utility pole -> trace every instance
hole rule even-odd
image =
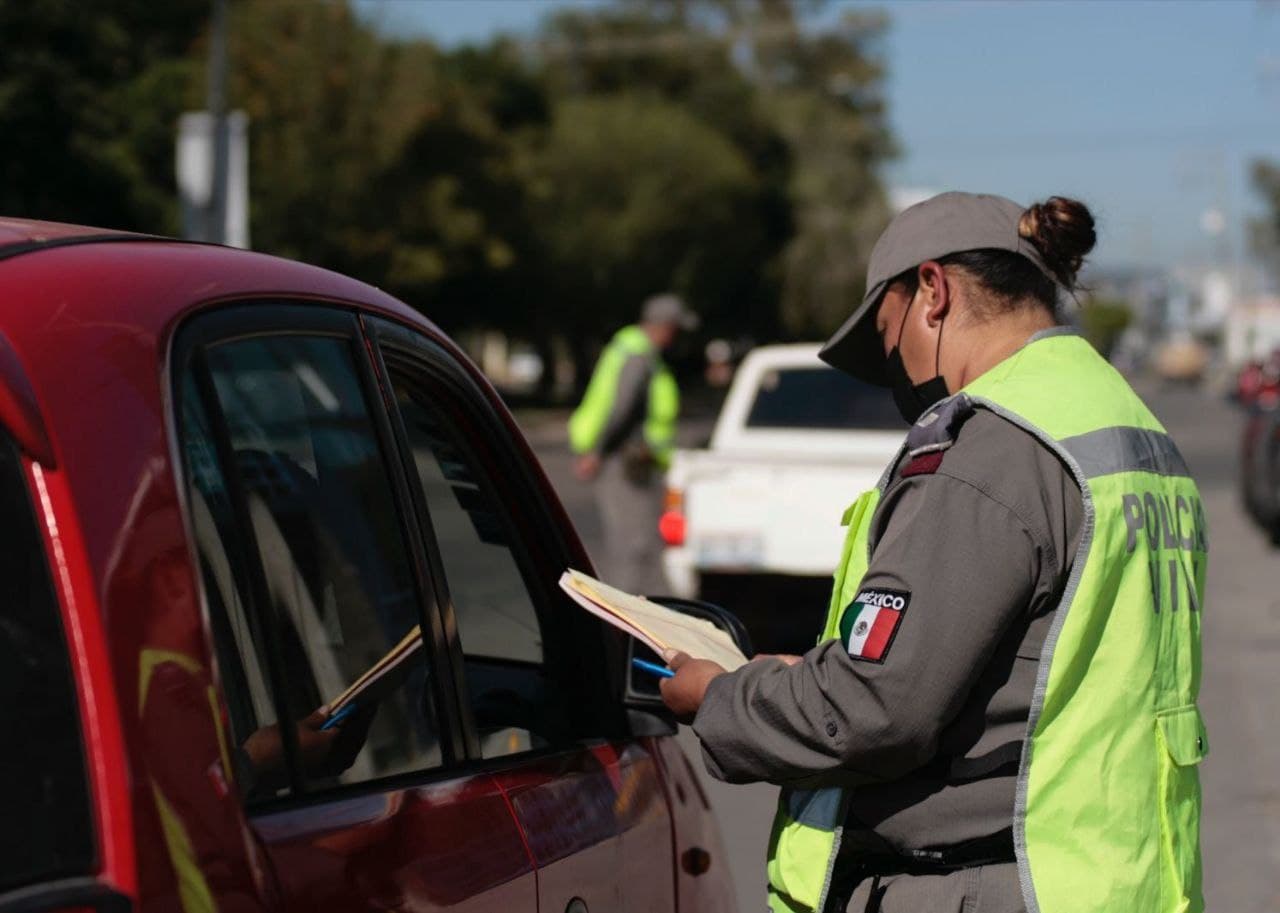
[[[212,173],[211,190],[204,218],[205,236],[203,240],[221,244],[226,242],[225,234],[227,211],[229,140],[226,91],[227,71],[227,0],[212,0],[212,14],[207,86],[207,107],[212,120],[212,128],[210,132]]]

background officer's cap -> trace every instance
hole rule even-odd
[[[651,297],[644,302],[641,315],[641,322],[649,324],[674,324],[687,331],[696,330],[701,322],[698,315],[687,307],[682,298],[672,293],[666,293]]]

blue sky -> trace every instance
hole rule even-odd
[[[1243,220],[1259,208],[1248,184],[1248,162],[1263,155],[1280,161],[1280,3],[1275,0],[1080,0],[1028,2],[1001,0],[909,0],[889,3],[833,2],[824,19],[847,9],[885,9],[891,21],[885,45],[890,120],[903,154],[884,170],[891,186],[995,191],[1025,202],[1056,193],[1078,196],[1094,207],[1103,228],[1096,261],[1102,264],[1150,263],[1174,269],[1243,254]],[[357,0],[357,7],[389,33],[425,35],[445,45],[485,40],[500,32],[529,31],[550,10],[573,3],[559,0]],[[1204,213],[1213,208],[1226,215],[1228,231],[1217,239],[1204,232]]]

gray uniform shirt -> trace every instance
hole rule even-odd
[[[996,833],[1011,825],[1017,767],[1041,648],[1079,541],[1083,511],[1082,496],[1070,473],[1051,452],[1022,429],[981,408],[962,425],[935,471],[903,477],[900,464],[887,486],[872,531],[872,556],[863,585],[909,593],[909,602],[881,663],[851,657],[839,640],[814,647],[796,666],[762,659],[712,681],[694,724],[709,772],[728,782],[764,781],[805,787],[815,775],[840,771],[840,780],[853,789],[844,845],[897,850],[945,846]]]

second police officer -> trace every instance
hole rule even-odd
[[[768,781],[784,786],[768,851],[769,904],[773,911],[853,910],[889,913],[1066,913],[1201,910],[1198,765],[1208,748],[1196,702],[1200,679],[1200,629],[1207,542],[1199,494],[1173,441],[1121,376],[1082,338],[1058,323],[1057,306],[1095,242],[1094,221],[1084,204],[1057,196],[1027,209],[999,196],[945,193],[910,208],[895,217],[871,253],[866,299],[821,352],[833,367],[891,389],[911,431],[877,488],[862,495],[844,514],[847,536],[824,632],[805,657],[761,657],[733,673],[680,654],[667,659],[678,674],[661,685],[669,707],[694,723],[711,774],[730,782]]]

